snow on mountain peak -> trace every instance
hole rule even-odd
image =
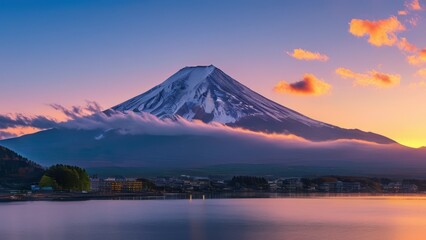
[[[188,85],[190,87],[195,85],[201,81],[205,80],[215,69],[217,69],[215,66],[211,65],[209,66],[204,66],[186,67],[182,69],[175,74],[173,75],[164,82],[164,84],[171,83],[175,81],[183,78]]]
[[[180,70],[161,84],[142,94],[112,108],[117,111],[121,111],[148,112],[162,118],[174,118],[178,115],[190,120],[197,119],[207,122],[233,123],[247,116],[258,116],[262,118],[272,118],[278,121],[281,119],[290,118],[303,122],[308,125],[324,125],[324,124],[308,118],[267,99],[256,93],[230,77],[214,66],[206,66],[186,67]]]
[[[181,116],[189,120],[197,119],[206,122],[210,122],[214,121],[226,124],[234,123],[243,118],[249,116],[258,116],[261,118],[271,118],[278,121],[289,118],[300,121],[307,125],[318,125],[323,126],[323,123],[310,119],[265,98],[230,77],[214,66],[208,66],[184,67],[161,84],[142,94],[112,108],[117,111],[121,111],[148,112],[162,118],[174,118],[177,116]]]
[[[138,112],[147,112],[163,119],[166,118],[175,119],[182,117],[188,120],[200,120],[207,123],[212,122],[217,122],[234,127],[240,127],[257,131],[289,133],[314,140],[349,139],[359,139],[377,142],[390,143],[394,141],[376,134],[368,133],[357,130],[344,129],[312,119],[270,100],[255,92],[232,78],[214,66],[205,66],[185,67],[160,84],[146,92],[112,108],[112,110],[123,112],[129,111]]]

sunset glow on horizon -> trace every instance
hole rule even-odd
[[[53,106],[83,106],[87,100],[94,101],[106,109],[140,94],[159,84],[185,66],[214,65],[233,78],[269,99],[314,119],[341,127],[378,133],[409,147],[426,147],[426,72],[426,0],[372,1],[368,0],[354,1],[327,0],[311,1],[241,1],[156,1],[83,1],[24,0],[20,1],[4,1],[0,3],[0,27],[2,34],[0,41],[0,102],[0,139],[35,132],[42,128],[31,126],[11,127],[2,122],[2,116],[31,117],[42,116],[59,122],[69,119]]]

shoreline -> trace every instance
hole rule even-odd
[[[286,193],[264,192],[217,192],[213,193],[209,192],[177,193],[150,192],[138,193],[67,193],[59,192],[57,193],[46,193],[24,194],[0,194],[0,203],[15,202],[40,201],[78,201],[101,200],[180,200],[184,199],[193,200],[220,199],[237,199],[276,198],[299,198],[303,199],[312,198],[364,198],[372,197],[377,198],[382,197],[386,198],[397,197],[399,198],[404,197],[414,198],[412,197],[426,198],[426,193]]]

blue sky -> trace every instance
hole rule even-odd
[[[149,89],[159,83],[184,66],[214,64],[239,81],[269,98],[314,118],[344,127],[365,129],[407,141],[424,139],[413,129],[399,129],[400,134],[391,135],[395,125],[418,125],[426,120],[426,112],[418,113],[412,105],[425,100],[424,89],[412,89],[407,86],[421,80],[412,77],[417,68],[406,63],[405,58],[397,48],[372,46],[364,39],[355,37],[348,32],[349,22],[354,18],[376,20],[397,16],[398,11],[404,9],[404,1],[375,0],[257,1],[252,0],[194,1],[90,1],[0,0],[0,103],[0,113],[54,114],[47,104],[56,103],[67,105],[79,104],[87,100],[95,100],[105,107],[110,107]],[[401,75],[401,87],[384,90],[378,90],[374,88],[354,87],[351,81],[340,79],[333,71],[339,67],[347,67],[359,72],[375,69]],[[333,86],[329,94],[319,97],[284,95],[273,92],[273,88],[278,81],[298,82],[304,73],[312,73]],[[296,48],[302,48],[327,54],[331,59],[326,63],[297,61],[285,53]],[[403,34],[413,42],[425,48],[425,25],[420,19],[415,29],[409,29]],[[392,119],[391,123],[383,124],[384,119]],[[422,17],[425,13],[421,11],[416,14]],[[407,97],[412,99],[396,101]]]

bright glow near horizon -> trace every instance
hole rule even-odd
[[[15,113],[50,116],[65,119],[46,104],[56,103],[68,106],[83,104],[85,100],[93,100],[108,108],[141,93],[158,84],[184,66],[214,64],[232,77],[268,98],[315,119],[346,128],[356,128],[381,134],[412,147],[426,146],[426,81],[426,56],[423,51],[426,47],[426,1],[420,0],[418,6],[409,1],[368,0],[352,1],[329,0],[309,1],[271,1],[266,4],[262,1],[113,1],[86,1],[23,0],[19,1],[1,1],[0,6],[0,27],[2,34],[0,41],[0,114]],[[280,81],[287,82],[289,91],[273,91]],[[26,133],[33,129],[0,129],[18,134]],[[316,81],[305,80],[305,74],[311,74]],[[323,82],[331,87],[316,91]],[[335,70],[340,68],[351,70],[344,72]]]

